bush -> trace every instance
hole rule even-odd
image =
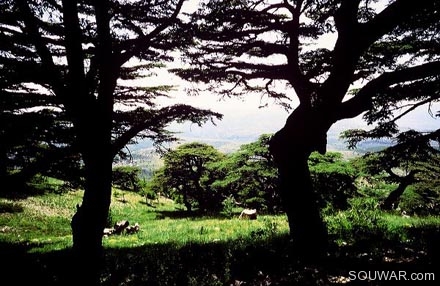
[[[438,192],[428,189],[416,189],[412,187],[409,187],[402,196],[399,205],[399,209],[411,215],[420,215],[424,216],[431,215],[440,215],[440,197]]]
[[[235,206],[235,200],[232,195],[230,196],[228,196],[222,203],[223,208],[221,212],[221,214],[228,218],[232,218],[233,214],[233,210]]]
[[[378,209],[378,201],[371,198],[354,198],[350,200],[350,207],[348,210],[339,212],[335,215],[326,217],[327,226],[330,234],[336,235],[338,238],[350,241],[358,241],[377,238],[378,239],[383,238],[386,232],[387,227],[385,221],[382,216],[383,213]]]
[[[343,157],[341,153],[333,152],[329,152],[324,155],[315,152],[310,155],[309,162],[310,173],[314,189],[317,195],[319,205],[323,208],[330,207],[336,210],[345,210],[349,208],[348,200],[356,195],[357,191],[355,180],[357,175],[356,171],[351,162],[343,160]]]
[[[113,176],[112,178],[113,184],[124,190],[138,192],[141,190],[141,185],[140,176],[141,170],[139,167],[127,166],[120,166],[122,167],[117,167],[113,169]]]

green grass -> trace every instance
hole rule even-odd
[[[325,218],[326,223],[330,234],[338,244],[352,244],[364,240],[375,240],[380,243],[384,241],[393,241],[399,243],[403,243],[414,242],[418,239],[417,234],[426,230],[432,230],[440,226],[440,216],[411,216],[403,215],[397,212],[384,212],[377,207],[377,200],[373,198],[356,198],[351,201],[352,206],[347,210],[334,213],[329,212]]]
[[[157,244],[172,243],[178,245],[184,245],[190,243],[207,243],[232,240],[248,236],[260,230],[268,228],[268,224],[275,224],[277,229],[277,234],[287,233],[288,229],[287,221],[284,215],[276,216],[260,216],[258,220],[242,220],[238,219],[238,213],[233,219],[227,219],[220,217],[209,217],[211,216],[194,217],[181,210],[181,206],[175,204],[171,201],[162,198],[159,203],[156,203],[154,208],[145,205],[143,199],[134,194],[126,194],[125,198],[127,202],[123,203],[119,200],[113,201],[111,209],[113,220],[127,220],[131,223],[139,223],[141,230],[138,234],[127,236],[110,236],[104,240],[104,245],[115,247],[140,246],[151,244]]]
[[[4,199],[0,199],[0,205],[14,205],[18,211],[7,211],[0,213],[0,241],[21,244],[26,244],[33,245],[31,251],[35,251],[39,249],[43,251],[62,249],[71,246],[71,236],[70,219],[74,213],[76,204],[81,202],[82,192],[70,192],[63,195],[50,193],[43,195],[16,200]]]
[[[111,217],[113,221],[128,220],[131,224],[138,223],[141,231],[133,235],[114,235],[104,238],[103,242],[105,247],[112,248],[136,247],[141,246],[171,243],[182,246],[191,243],[205,244],[268,236],[288,234],[288,225],[285,215],[260,215],[257,220],[239,220],[237,211],[231,219],[218,216],[193,216],[184,211],[182,206],[164,198],[147,204],[144,198],[134,193],[114,190],[111,206]],[[27,244],[32,246],[30,251],[42,252],[67,248],[71,246],[71,235],[70,220],[82,198],[83,191],[71,191],[61,194],[47,193],[42,195],[15,200],[0,198],[0,241],[12,243]],[[374,209],[368,210],[361,206],[358,210],[342,211],[325,218],[331,234],[338,238],[343,239],[362,228],[367,232],[381,230],[386,235],[395,237],[402,241],[408,240],[407,232],[413,229],[422,228],[432,228],[440,225],[440,217],[436,216],[422,217],[406,217],[395,214],[384,213]],[[356,240],[356,235],[352,234],[352,238]]]
[[[272,285],[326,285],[317,283],[326,277],[338,277],[347,273],[355,265],[373,265],[378,269],[390,268],[400,270],[403,263],[417,263],[412,259],[433,245],[420,243],[440,227],[440,218],[435,216],[425,217],[406,217],[396,214],[385,213],[375,208],[374,200],[353,200],[353,208],[346,211],[328,214],[326,220],[331,236],[339,245],[333,246],[332,261],[325,272],[311,268],[296,269],[289,257],[290,246],[287,221],[284,215],[260,215],[257,220],[238,220],[239,210],[230,218],[222,216],[205,216],[189,215],[182,206],[164,198],[146,203],[144,198],[136,194],[115,189],[111,206],[111,217],[113,221],[126,220],[140,225],[140,232],[132,235],[113,235],[102,238],[106,252],[106,262],[102,277],[102,285],[228,285],[245,281],[247,285],[267,285],[268,280],[275,281]],[[36,274],[21,277],[27,282],[28,278],[39,285],[49,285],[68,271],[68,251],[72,244],[70,220],[82,198],[82,191],[74,191],[61,194],[47,193],[40,195],[16,200],[0,198],[0,251],[8,262],[10,271],[22,268],[31,269]],[[396,261],[396,265],[383,265],[383,256],[385,252],[389,261]],[[393,243],[377,245],[386,240]]]
[[[103,243],[105,247],[114,247],[119,248],[171,243],[181,246],[190,243],[200,243],[223,242],[251,236],[283,234],[289,232],[285,215],[273,216],[260,216],[258,220],[239,220],[237,215],[230,219],[226,219],[222,217],[199,216],[192,216],[181,210],[181,206],[164,198],[147,205],[143,197],[133,193],[117,190],[118,197],[114,197],[111,206],[111,214],[113,222],[127,220],[132,224],[136,223],[140,224],[140,232],[133,235],[114,235],[104,238]],[[0,213],[0,241],[14,243],[28,244],[32,246],[31,251],[42,252],[66,248],[71,246],[71,237],[70,220],[76,208],[77,204],[81,202],[82,191],[71,191],[61,195],[51,193],[14,201],[6,199],[0,199],[0,205],[6,210]]]

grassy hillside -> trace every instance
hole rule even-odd
[[[109,247],[132,247],[150,244],[162,244],[171,242],[180,245],[191,243],[205,243],[231,240],[249,236],[253,232],[263,229],[269,225],[276,225],[277,234],[287,233],[288,229],[286,218],[282,216],[262,216],[257,220],[238,220],[238,213],[233,219],[225,219],[221,217],[194,217],[184,211],[182,206],[176,204],[172,201],[163,197],[156,201],[152,201],[147,205],[144,198],[136,194],[114,189],[111,207],[111,213],[109,218],[113,223],[123,220],[128,220],[131,224],[138,223],[140,227],[140,232],[134,235],[110,236],[104,239],[104,246]],[[18,243],[28,243],[32,245],[31,251],[45,251],[62,249],[71,246],[70,221],[76,207],[81,201],[83,191],[70,191],[61,195],[53,193],[18,200],[0,199],[0,241]]]
[[[271,216],[259,216],[257,220],[240,220],[237,213],[230,219],[219,216],[191,216],[179,205],[165,198],[146,202],[144,198],[136,194],[114,189],[110,220],[114,222],[124,220],[141,225],[137,234],[110,235],[104,239],[106,265],[102,275],[102,285],[346,285],[366,285],[364,281],[349,281],[349,271],[374,270],[436,272],[433,266],[438,255],[438,239],[440,217],[404,217],[398,214],[385,214],[367,204],[357,205],[346,211],[327,214],[326,219],[332,239],[328,260],[322,261],[322,265],[306,266],[296,264],[289,242],[287,221],[285,215]],[[32,197],[17,199],[0,198],[0,252],[3,260],[8,262],[4,268],[3,285],[62,285],[69,270],[69,249],[71,245],[70,220],[76,205],[81,201],[82,191],[70,191],[60,195],[51,192]],[[389,285],[389,281],[370,281],[368,285]],[[27,275],[15,274],[25,268]]]

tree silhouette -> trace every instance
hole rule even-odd
[[[202,179],[208,172],[208,164],[219,161],[223,158],[223,154],[221,153],[212,146],[202,143],[193,142],[181,145],[175,149],[165,153],[163,170],[159,171],[153,181],[157,185],[152,188],[159,189],[163,189],[163,192],[176,201],[184,204],[188,212],[192,211],[193,207],[197,207],[200,211],[212,211],[217,210],[221,204],[222,194],[213,190],[210,186],[203,184]]]
[[[172,60],[170,52],[177,47],[189,45],[187,34],[182,31],[179,16],[184,0],[158,1],[77,1],[71,0],[55,1],[9,0],[0,2],[0,64],[2,68],[2,98],[6,92],[16,98],[20,93],[33,98],[46,94],[48,98],[54,98],[71,124],[74,140],[71,146],[81,155],[85,180],[83,200],[72,220],[73,246],[76,260],[74,274],[71,278],[79,285],[92,285],[98,283],[98,271],[102,261],[102,232],[106,222],[111,196],[112,162],[114,157],[124,146],[135,138],[152,138],[158,143],[174,138],[165,128],[170,122],[187,120],[200,124],[214,118],[221,118],[220,114],[181,104],[163,107],[158,106],[152,101],[159,96],[165,96],[172,86],[148,87],[128,81],[147,75],[153,68],[163,66],[165,62]],[[1,150],[3,158],[6,150]]]
[[[387,210],[395,209],[399,206],[400,200],[406,189],[410,186],[415,186],[422,191],[428,189],[435,192],[437,188],[436,185],[438,174],[439,157],[440,151],[433,144],[432,138],[435,132],[420,132],[413,130],[409,130],[396,135],[394,145],[378,152],[368,153],[363,156],[364,168],[369,175],[378,175],[384,173],[386,181],[397,184],[397,187],[388,194],[381,204],[382,209]],[[349,130],[343,133],[343,137],[346,138],[350,146],[354,148],[359,141],[369,138],[366,131],[358,130]]]
[[[198,12],[193,15],[191,22],[199,44],[198,49],[190,49],[187,57],[193,65],[188,69],[175,70],[179,75],[187,79],[213,84],[209,86],[225,96],[240,95],[251,92],[256,92],[277,100],[286,106],[290,103],[285,99],[296,97],[300,102],[287,119],[284,127],[273,136],[270,148],[278,168],[281,186],[281,193],[289,220],[290,230],[298,255],[308,259],[324,254],[327,236],[313,193],[307,160],[312,151],[326,152],[326,133],[332,125],[339,120],[354,117],[365,112],[365,117],[369,123],[384,119],[389,124],[381,124],[376,132],[386,133],[395,132],[394,111],[402,109],[404,114],[425,103],[438,100],[440,66],[438,49],[440,4],[436,1],[423,1],[416,3],[403,0],[392,1],[348,0],[322,1],[294,0],[267,1],[251,0],[234,0],[224,1],[213,0],[204,2]],[[323,47],[315,44],[326,36],[335,37],[333,47]]]
[[[309,167],[313,185],[320,207],[330,206],[336,210],[343,210],[347,209],[349,205],[348,200],[356,195],[357,189],[355,185],[356,171],[351,162],[344,159],[342,153],[332,152],[328,152],[324,155],[314,152],[309,158]]]
[[[256,209],[260,212],[276,213],[280,211],[281,205],[278,189],[278,184],[277,171],[274,165],[273,159],[268,149],[269,142],[271,135],[267,134],[262,134],[256,141],[246,144],[240,146],[239,150],[230,154],[224,159],[209,166],[211,170],[209,176],[206,180],[212,188],[223,194],[224,198],[231,195],[235,202],[239,203],[242,207]]]

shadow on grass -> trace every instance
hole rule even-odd
[[[249,237],[226,242],[192,243],[181,245],[171,243],[147,245],[141,247],[125,248],[111,248],[106,250],[105,268],[102,274],[102,285],[108,286],[113,285],[241,285],[396,285],[389,281],[392,277],[379,279],[372,275],[378,275],[376,271],[400,274],[399,285],[438,285],[439,275],[435,266],[439,256],[438,249],[432,248],[428,245],[437,245],[439,236],[438,229],[414,231],[412,243],[401,244],[395,241],[372,241],[364,240],[349,246],[331,246],[327,260],[305,265],[297,262],[291,252],[291,245],[288,236]],[[70,254],[68,250],[39,254],[27,252],[33,246],[1,243],[0,246],[1,260],[8,263],[1,281],[13,281],[9,284],[0,283],[2,285],[64,285],[69,269]],[[434,273],[436,281],[402,281],[403,277],[410,279],[411,273]],[[357,274],[370,274],[371,281],[359,279],[350,281]]]
[[[24,211],[24,210],[23,206],[19,203],[15,202],[0,202],[0,214],[5,213],[20,213]]]
[[[29,184],[28,185],[24,184],[4,184],[9,187],[7,187],[0,191],[0,197],[2,198],[16,200],[21,199],[25,199],[29,197],[35,196],[42,195],[46,193],[46,190],[37,186],[36,186]]]
[[[66,251],[57,251],[49,253],[28,253],[32,248],[37,246],[36,244],[28,243],[12,243],[0,242],[0,249],[2,265],[1,270],[1,276],[0,285],[8,286],[23,285],[61,285],[59,283],[60,279],[66,276],[65,272],[58,266],[65,264],[68,256]]]
[[[43,195],[47,193],[58,193],[60,194],[73,188],[58,184],[50,183],[42,179],[34,179],[29,182],[22,181],[16,178],[12,179],[7,177],[2,183],[2,188],[0,192],[0,198],[15,200],[24,199],[35,196]]]

